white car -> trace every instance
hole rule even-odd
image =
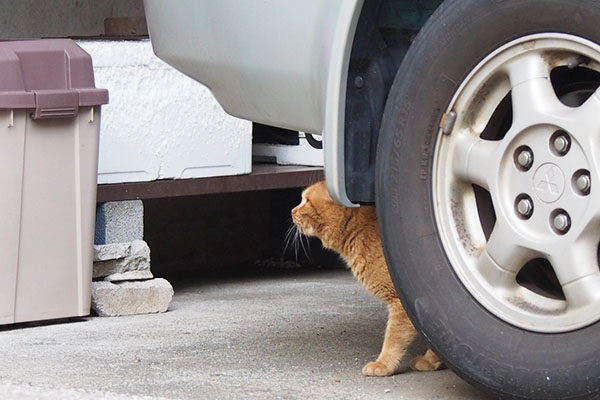
[[[600,189],[600,33],[600,1],[590,0],[144,0],[153,48],[159,57],[209,87],[227,112],[259,123],[323,135],[327,187],[336,201],[349,207],[376,201],[386,258],[398,292],[415,325],[448,366],[472,383],[501,398],[584,399],[600,397]]]

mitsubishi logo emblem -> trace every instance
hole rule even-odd
[[[533,184],[536,194],[541,201],[548,203],[552,203],[559,199],[564,190],[565,182],[564,176],[560,168],[556,165],[552,163],[545,163],[537,169],[534,176],[534,180]]]
[[[551,164],[546,170],[543,178],[540,182],[536,189],[537,190],[545,191],[553,195],[559,195],[560,191],[558,189],[558,185],[555,183],[556,179],[556,174],[555,169]]]

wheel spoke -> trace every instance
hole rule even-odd
[[[486,251],[481,253],[476,262],[475,268],[477,273],[491,286],[497,289],[500,288],[507,289],[516,285],[516,273],[501,268],[490,256]]]
[[[566,126],[573,132],[577,132],[579,141],[584,145],[590,148],[596,148],[600,142],[600,118],[597,117],[600,115],[600,88],[598,88],[593,95],[588,98],[581,106],[573,110],[571,114],[570,122],[573,126]]]
[[[513,119],[513,126],[517,127],[521,130],[529,126],[554,120],[561,114],[565,106],[559,101],[552,87],[550,80],[545,78],[538,78],[523,83],[512,89]]]
[[[576,308],[600,302],[600,272],[598,264],[598,258],[595,246],[580,243],[576,245],[560,251],[556,251],[556,254],[551,255],[550,260],[560,283],[570,308]]]
[[[560,102],[556,96],[549,77],[550,72],[548,64],[539,53],[534,52],[526,55],[515,60],[507,66],[507,70],[512,90],[511,95],[513,111],[513,127],[519,127],[518,131],[528,126],[550,121],[548,118],[554,116],[565,107]]]
[[[540,78],[549,79],[550,73],[550,68],[540,52],[534,52],[525,53],[509,62],[506,66],[507,71],[512,88],[526,82]]]
[[[488,240],[485,251],[495,262],[501,268],[506,271],[516,275],[524,264],[528,261],[536,257],[536,252],[517,243],[516,237],[514,232],[506,227],[499,218]]]
[[[490,186],[490,180],[497,176],[495,165],[493,161],[497,143],[492,141],[483,140],[479,138],[465,134],[458,137],[456,142],[453,163],[453,171],[455,175],[461,179],[480,186],[489,191]]]
[[[576,240],[579,246],[586,246],[592,249],[587,251],[594,251],[599,241],[600,223],[600,207],[597,206],[589,210],[587,214],[582,217],[581,225],[581,229]],[[594,204],[598,204],[598,202],[594,200]]]
[[[489,285],[496,288],[511,289],[517,288],[516,277],[522,266],[531,259],[536,258],[533,251],[519,245],[513,240],[514,236],[503,224],[497,222],[484,250],[477,259],[476,266],[477,271]]]

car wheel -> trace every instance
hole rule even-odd
[[[378,152],[377,205],[384,249],[393,280],[412,320],[443,360],[462,377],[495,395],[518,398],[557,399],[592,398],[600,391],[600,279],[599,256],[600,230],[600,171],[600,30],[596,27],[600,12],[600,2],[583,0],[447,0],[433,15],[413,43],[394,81],[383,116]]]

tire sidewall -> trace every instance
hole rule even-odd
[[[600,389],[600,322],[574,332],[560,334],[541,334],[520,329],[497,318],[484,309],[462,285],[449,262],[439,237],[432,204],[433,161],[440,120],[454,94],[469,72],[486,56],[507,42],[529,34],[548,32],[562,32],[584,37],[600,44],[600,32],[593,18],[600,16],[600,3],[593,1],[547,0],[447,0],[417,36],[397,75],[389,96],[381,127],[378,154],[377,205],[383,243],[391,274],[400,296],[415,324],[448,365],[466,379],[498,395],[525,398],[589,398]]]

